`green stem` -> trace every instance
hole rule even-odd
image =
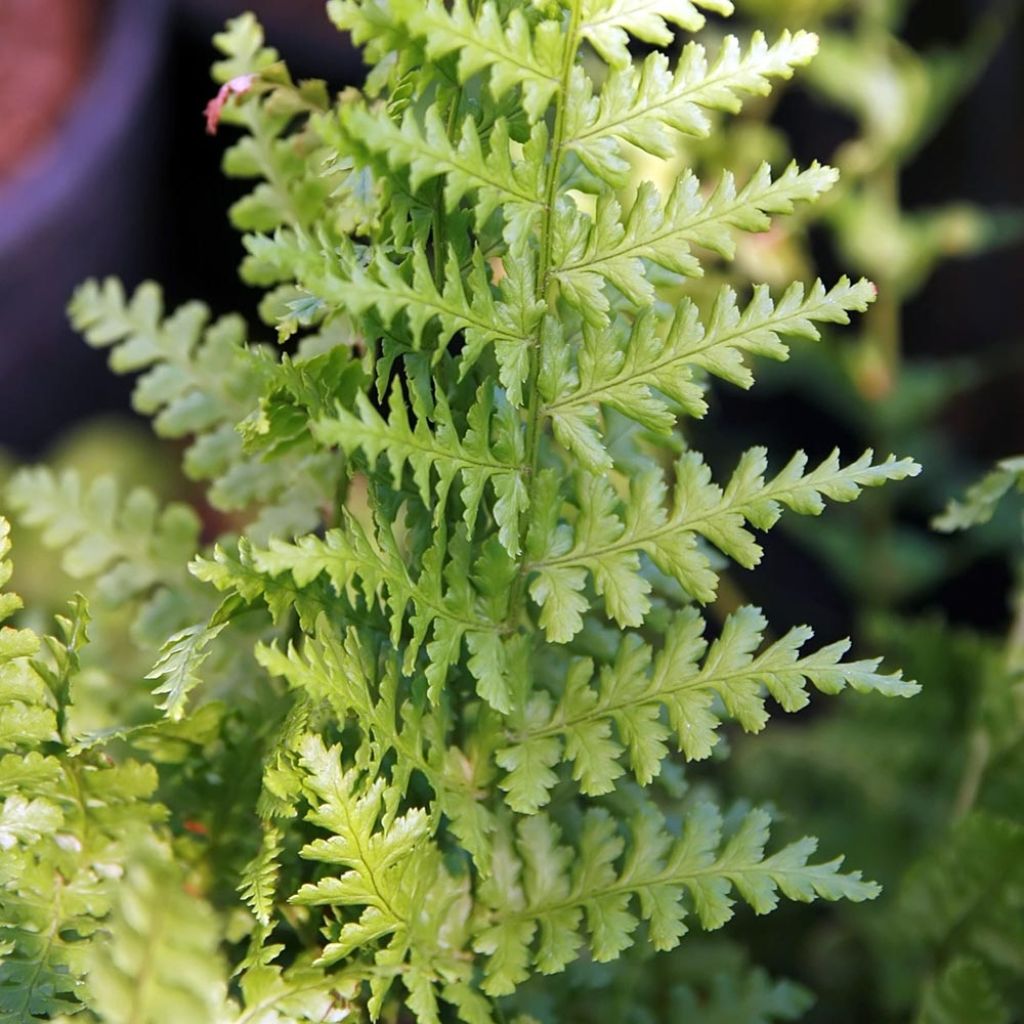
[[[551,158],[545,182],[537,277],[537,298],[546,301],[546,316],[554,313],[557,301],[557,281],[551,276],[552,238],[555,206],[564,153],[566,100],[579,43],[579,28],[581,20],[581,0],[572,0],[556,99],[554,123],[550,146]],[[534,506],[540,453],[541,429],[541,407],[538,384],[541,358],[541,340],[539,331],[530,352],[530,362],[526,390],[527,398],[526,421],[526,470],[528,477],[529,508]],[[520,571],[510,590],[506,622],[513,627],[522,612],[525,599],[527,570],[525,559],[525,524],[521,541]]]

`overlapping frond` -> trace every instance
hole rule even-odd
[[[302,765],[312,805],[308,820],[329,833],[329,837],[312,841],[303,848],[301,856],[335,868],[340,872],[303,886],[292,900],[301,905],[358,909],[358,918],[335,925],[318,962],[325,964],[338,963],[358,948],[382,948],[379,962],[403,968],[399,971],[380,973],[371,978],[370,1012],[376,1014],[398,973],[408,992],[409,1006],[425,1024],[439,1024],[436,983],[444,978],[443,997],[457,1005],[474,1002],[470,989],[471,965],[462,954],[469,926],[463,884],[448,874],[440,850],[431,839],[431,821],[424,810],[413,807],[398,816],[388,812],[387,783],[380,777],[365,780],[357,769],[343,769],[340,748],[327,749],[317,738],[309,737],[302,748]]]
[[[557,211],[553,276],[558,280],[562,294],[590,324],[600,327],[608,323],[610,302],[605,290],[609,284],[639,308],[651,304],[656,290],[645,274],[646,261],[679,275],[699,276],[703,270],[691,247],[701,247],[729,259],[735,254],[735,232],[760,232],[769,228],[771,215],[792,213],[796,203],[813,202],[836,182],[838,175],[835,169],[815,163],[802,172],[793,163],[774,181],[766,163],[738,190],[733,174],[726,172],[710,195],[705,195],[698,177],[688,170],[678,179],[666,199],[650,181],[641,183],[625,217],[617,196],[609,192],[599,196],[592,224],[573,204],[563,203]]]
[[[80,1011],[86,998],[86,958],[111,903],[117,875],[127,860],[129,847],[165,814],[153,798],[157,781],[154,769],[127,758],[118,763],[67,751],[67,711],[82,649],[87,642],[88,610],[83,597],[72,602],[68,615],[58,616],[58,634],[42,638],[30,630],[0,625],[0,850],[0,949],[0,1020],[24,1023]],[[9,526],[0,517],[0,588],[11,576]],[[0,594],[0,621],[17,611],[21,602],[13,593]]]
[[[691,916],[706,930],[719,928],[734,915],[735,895],[761,914],[775,909],[780,897],[806,902],[819,898],[863,900],[875,897],[879,887],[861,880],[859,873],[841,874],[841,858],[823,863],[807,863],[817,848],[814,839],[803,839],[766,856],[770,819],[764,811],[751,811],[732,835],[723,838],[722,817],[711,804],[700,805],[687,816],[682,836],[674,838],[653,808],[636,816],[626,838],[613,817],[596,809],[584,815],[578,843],[564,846],[559,828],[543,814],[522,819],[504,871],[481,886],[481,896],[491,907],[490,921],[475,934],[474,948],[487,957],[483,990],[496,996],[509,993],[535,970],[548,974],[561,971],[586,948],[597,962],[613,959],[634,942],[634,931],[645,920],[649,942],[659,950],[673,949],[688,930]]]
[[[527,376],[526,358],[544,305],[524,296],[524,286],[529,291],[530,280],[518,281],[515,268],[503,281],[495,296],[480,251],[474,251],[468,267],[463,268],[454,249],[450,249],[445,268],[443,288],[436,285],[422,245],[415,245],[405,271],[378,250],[365,268],[356,259],[309,260],[299,275],[301,283],[332,309],[339,309],[359,317],[374,309],[386,326],[393,326],[400,313],[405,315],[403,325],[413,351],[423,347],[425,330],[436,321],[437,327],[435,359],[456,335],[461,340],[460,367],[463,377],[486,349],[493,348],[497,359],[501,383],[513,405],[522,405],[522,388]]]
[[[500,542],[513,558],[519,554],[520,516],[526,511],[527,493],[522,474],[525,453],[516,415],[507,405],[493,409],[494,389],[486,382],[478,390],[476,401],[467,414],[468,428],[460,438],[446,401],[439,396],[431,417],[435,426],[431,429],[422,415],[411,426],[400,384],[396,383],[392,388],[388,420],[383,419],[364,395],[358,397],[356,415],[340,407],[331,417],[314,422],[312,429],[316,437],[326,444],[337,445],[350,454],[360,448],[372,463],[386,453],[396,488],[400,488],[405,464],[411,468],[415,484],[426,506],[433,509],[436,522],[444,518],[449,491],[457,477],[461,481],[460,496],[465,524],[472,537],[486,485],[494,488],[493,514]]]
[[[429,662],[424,670],[430,693],[436,701],[452,667],[459,664],[464,641],[470,654],[466,663],[481,696],[499,711],[509,711],[511,688],[509,677],[513,641],[501,633],[499,622],[489,615],[487,598],[474,587],[466,544],[453,545],[451,560],[446,560],[446,547],[436,542],[421,553],[420,572],[414,575],[392,529],[378,522],[372,532],[349,515],[343,527],[331,530],[322,538],[309,535],[293,543],[273,540],[265,550],[255,552],[255,567],[273,577],[288,571],[300,589],[324,573],[338,592],[354,599],[360,594],[368,605],[379,606],[389,617],[392,643],[402,643],[404,672],[414,671],[421,648],[425,647]],[[403,632],[408,613],[412,636]]]
[[[674,153],[673,133],[704,137],[711,131],[707,110],[737,111],[744,96],[767,94],[772,78],[790,78],[795,68],[808,62],[818,50],[818,38],[811,32],[784,33],[771,45],[761,33],[756,33],[745,50],[734,36],[727,36],[714,60],[709,63],[704,46],[689,42],[672,70],[664,53],[651,53],[640,65],[613,69],[595,97],[592,83],[580,67],[573,74],[568,100],[565,145],[597,176],[618,186],[625,185],[630,165],[622,147],[625,142],[653,155],[666,158]]]
[[[846,467],[840,466],[838,450],[808,472],[806,454],[798,453],[772,478],[766,480],[766,450],[754,447],[743,456],[725,489],[712,482],[710,471],[698,453],[688,452],[677,461],[671,505],[666,504],[668,488],[660,472],[652,471],[633,479],[628,499],[623,503],[607,478],[586,473],[579,474],[574,502],[578,514],[573,526],[559,521],[563,497],[557,480],[549,477],[536,509],[532,511],[527,566],[533,577],[529,592],[540,609],[540,623],[550,642],[564,643],[583,627],[583,615],[591,605],[584,588],[590,579],[609,616],[621,626],[640,626],[649,608],[650,583],[641,571],[641,555],[646,555],[661,571],[675,579],[696,601],[707,602],[715,596],[717,578],[700,540],[708,541],[744,568],[754,568],[762,552],[749,526],[766,532],[776,524],[784,508],[802,515],[818,515],[827,501],[845,502],[856,499],[863,488],[916,475],[920,469],[913,461],[892,457],[873,465],[871,450]]]
[[[610,792],[627,765],[640,783],[646,785],[660,773],[672,739],[688,760],[708,758],[718,741],[722,720],[734,720],[748,733],[759,733],[768,723],[767,695],[786,712],[797,712],[809,702],[808,684],[824,694],[836,694],[848,686],[858,691],[907,696],[917,693],[917,684],[904,680],[901,673],[881,674],[878,660],[843,661],[851,644],[846,639],[805,654],[803,649],[814,633],[809,627],[794,628],[775,642],[763,643],[767,622],[759,609],[745,606],[728,618],[719,636],[709,644],[704,635],[705,623],[694,608],[677,615],[666,632],[664,646],[657,652],[634,635],[627,635],[613,663],[597,669],[589,658],[574,662],[558,700],[542,690],[510,722],[512,742],[497,753],[497,762],[508,772],[501,783],[515,811],[533,813],[548,801],[559,763],[569,762],[582,791],[593,796]]]
[[[753,376],[744,359],[749,354],[783,361],[790,354],[783,337],[818,339],[818,324],[847,324],[851,311],[862,311],[874,297],[874,287],[865,280],[852,284],[844,277],[829,291],[818,281],[807,294],[801,284],[793,284],[775,303],[767,286],[757,286],[749,303],[741,309],[735,292],[729,287],[722,288],[704,325],[694,302],[683,300],[665,337],[661,337],[655,312],[639,315],[625,339],[622,331],[587,328],[573,368],[567,349],[551,359],[539,381],[556,439],[586,466],[598,472],[612,464],[602,436],[600,409],[604,404],[656,431],[669,432],[676,422],[675,407],[692,416],[702,417],[707,409],[702,386],[693,371],[702,371],[746,389],[753,384]]]
[[[385,110],[354,104],[341,108],[338,124],[341,144],[355,152],[368,151],[392,169],[406,169],[413,190],[436,178],[444,178],[444,206],[451,213],[468,193],[475,196],[474,208],[476,223],[479,229],[496,210],[501,211],[509,237],[524,239],[542,211],[544,191],[543,155],[547,147],[547,133],[542,121],[535,125],[524,149],[524,159],[515,158],[507,124],[500,119],[494,123],[484,143],[471,116],[462,121],[457,141],[452,141],[439,110],[431,105],[422,116],[408,108],[397,125]]]

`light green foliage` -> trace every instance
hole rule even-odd
[[[613,663],[602,667],[596,678],[593,662],[585,658],[572,664],[558,705],[542,690],[513,720],[519,730],[515,743],[497,752],[497,762],[509,772],[501,784],[515,809],[529,814],[548,801],[548,790],[558,779],[551,769],[564,759],[573,762],[573,775],[584,793],[598,795],[613,790],[625,757],[639,782],[646,784],[659,774],[671,737],[689,761],[709,757],[718,741],[722,718],[734,718],[747,732],[760,732],[768,722],[765,689],[785,711],[796,712],[808,704],[807,683],[828,694],[849,686],[859,691],[909,696],[918,688],[896,675],[878,674],[878,661],[841,662],[849,644],[845,640],[804,656],[800,648],[813,634],[805,626],[760,649],[766,622],[758,608],[741,608],[727,620],[720,636],[709,645],[703,634],[705,623],[692,608],[678,615],[665,632],[664,646],[656,654],[635,635],[626,635]]]
[[[989,522],[1001,500],[1014,488],[1020,489],[1024,478],[1024,458],[1016,457],[1003,460],[991,471],[970,487],[962,499],[952,499],[943,514],[935,519],[934,527],[943,532],[951,532],[968,529]]]
[[[131,848],[164,814],[160,806],[151,802],[157,781],[154,767],[128,759],[117,763],[91,752],[73,753],[66,718],[81,650],[87,641],[88,611],[84,599],[78,596],[66,616],[58,617],[58,636],[40,637],[30,630],[0,626],[0,874],[0,1019],[11,1024],[45,1019],[81,1008],[87,951],[108,909]],[[0,586],[10,579],[8,523],[0,518]],[[6,619],[21,605],[15,594],[0,595],[0,612]]]
[[[65,542],[80,574],[130,573],[134,595],[156,585],[175,591],[192,610],[149,647],[161,723],[115,721],[74,748],[150,751],[171,814],[154,847],[133,844],[117,898],[101,907],[104,941],[90,943],[92,1009],[110,1021],[378,1019],[479,1024],[531,1013],[530,988],[581,960],[605,964],[674,949],[690,930],[717,931],[742,907],[766,915],[782,901],[869,900],[880,891],[811,838],[772,843],[768,810],[718,808],[714,771],[689,791],[672,746],[690,763],[708,759],[729,723],[759,733],[768,722],[767,698],[795,713],[817,692],[912,696],[917,686],[867,660],[846,660],[846,640],[807,650],[808,626],[773,640],[763,614],[746,606],[727,616],[714,604],[723,573],[760,563],[760,539],[786,512],[809,517],[919,469],[909,458],[772,458],[752,446],[724,480],[685,439],[714,379],[750,388],[760,356],[776,360],[873,301],[868,281],[719,290],[710,302],[688,289],[711,260],[733,258],[738,238],[821,196],[837,177],[827,166],[721,177],[709,191],[690,173],[668,187],[625,187],[640,156],[664,168],[682,140],[706,138],[720,118],[812,58],[818,40],[807,31],[724,41],[713,58],[695,41],[668,57],[673,39],[732,9],[725,0],[569,0],[547,3],[333,0],[330,15],[362,45],[372,67],[365,92],[331,99],[320,83],[294,83],[248,15],[219,35],[218,81],[251,74],[248,88],[228,99],[222,119],[245,130],[225,159],[227,173],[256,182],[231,215],[245,234],[244,279],[268,291],[259,310],[290,350],[253,343],[240,318],[214,320],[195,303],[166,316],[158,290],[146,284],[129,300],[115,282],[85,284],[72,303],[73,320],[120,371],[142,371],[134,401],[164,436],[189,439],[184,465],[219,509],[245,513],[208,550],[145,497],[29,474],[12,491],[19,512]],[[734,991],[700,978],[670,998],[696,1020],[793,1020],[807,1002],[803,992],[740,967]],[[21,793],[0,828],[16,842],[46,842],[57,821]],[[49,736],[58,724],[42,699],[34,726]],[[628,56],[633,39],[657,48],[637,66]],[[204,597],[173,575],[188,563]]]
[[[111,1024],[170,1024],[184,1020],[212,1024],[222,1019],[226,994],[225,964],[218,951],[220,929],[215,915],[207,904],[184,891],[183,881],[173,862],[168,862],[159,850],[143,849],[134,850],[124,876],[119,882],[104,941],[94,944],[89,969],[90,1003],[102,1020]]]
[[[106,608],[136,607],[136,629],[139,641],[150,646],[160,643],[167,630],[179,628],[195,614],[188,599],[196,594],[188,584],[187,561],[198,545],[200,525],[196,512],[185,503],[173,503],[161,509],[155,495],[142,486],[122,497],[117,481],[106,475],[86,483],[74,470],[66,470],[58,476],[42,467],[21,470],[12,477],[6,492],[7,502],[23,523],[39,529],[45,546],[62,549],[61,565],[73,579],[93,581],[97,600]]]

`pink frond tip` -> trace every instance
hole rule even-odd
[[[245,93],[251,88],[256,76],[252,74],[244,74],[236,77],[223,84],[214,98],[209,101],[205,108],[206,130],[209,135],[216,135],[223,109],[232,95],[241,95]]]

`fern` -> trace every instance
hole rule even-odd
[[[218,953],[219,927],[211,907],[186,892],[172,862],[168,863],[158,850],[136,850],[118,889],[105,941],[94,946],[89,972],[92,1004],[105,1020],[117,1024],[136,1022],[159,1024],[186,1019],[198,1022],[213,1022],[221,1019],[227,998],[224,964]]]
[[[708,758],[718,741],[722,717],[734,718],[747,732],[758,733],[768,724],[765,689],[785,711],[795,712],[807,705],[806,682],[825,693],[836,693],[847,685],[859,691],[911,696],[918,688],[895,675],[879,675],[877,661],[841,662],[849,643],[842,642],[802,656],[801,648],[814,631],[801,627],[757,652],[767,622],[759,610],[747,607],[731,615],[718,638],[710,646],[704,638],[704,621],[691,609],[678,615],[666,631],[663,649],[656,654],[635,636],[627,636],[613,663],[602,668],[596,680],[592,660],[581,660],[572,666],[557,706],[546,692],[539,692],[512,720],[515,742],[497,753],[497,762],[509,772],[501,784],[515,810],[531,814],[547,801],[550,788],[558,780],[552,769],[564,760],[573,764],[573,776],[583,792],[596,796],[613,790],[625,757],[639,782],[646,785],[659,774],[672,735],[688,760]],[[662,721],[663,708],[667,712],[668,728]]]
[[[0,626],[0,690],[4,710],[0,714],[0,847],[4,852],[0,878],[0,942],[5,950],[0,965],[0,1020],[15,1022],[46,1020],[57,1014],[77,1012],[86,1000],[84,960],[91,940],[109,909],[118,874],[130,856],[128,848],[164,816],[161,806],[150,802],[158,781],[153,767],[128,759],[119,764],[91,753],[71,754],[68,713],[82,649],[87,642],[88,611],[84,599],[77,598],[68,615],[58,618],[58,636],[41,638],[29,629]],[[0,587],[6,584],[12,572],[8,523],[0,518]],[[0,595],[0,613],[7,619],[21,604],[15,594]]]
[[[330,98],[323,84],[294,81],[248,15],[218,36],[217,82],[232,82],[211,111],[244,132],[225,157],[226,172],[255,183],[231,214],[246,238],[242,277],[267,291],[259,311],[289,348],[253,342],[244,321],[189,304],[167,316],[152,284],[127,297],[115,282],[85,284],[72,301],[72,319],[119,371],[141,372],[134,403],[165,437],[186,438],[185,471],[209,483],[211,504],[243,515],[204,548],[195,518],[141,495],[30,472],[9,494],[25,522],[41,526],[78,576],[120,580],[132,599],[163,587],[188,611],[148,644],[159,721],[108,719],[90,733],[60,732],[64,684],[17,699],[0,730],[71,757],[146,751],[136,770],[166,797],[167,821],[119,834],[128,811],[112,815],[124,877],[90,923],[64,927],[49,910],[27,935],[75,933],[88,946],[62,994],[108,1020],[313,1020],[364,1012],[372,1019],[489,1022],[520,1006],[520,990],[579,961],[618,962],[630,947],[669,951],[692,929],[718,930],[743,906],[763,915],[786,900],[871,900],[879,889],[807,838],[770,847],[768,811],[716,807],[715,772],[687,793],[678,762],[707,760],[729,721],[754,734],[768,725],[768,699],[796,713],[814,691],[910,696],[917,686],[871,660],[846,660],[846,640],[807,650],[808,626],[773,639],[760,611],[741,606],[711,636],[698,606],[712,603],[731,564],[752,570],[763,556],[759,540],[786,513],[807,516],[920,470],[910,459],[795,455],[771,473],[766,449],[753,446],[722,485],[686,436],[716,379],[750,388],[759,358],[786,359],[790,345],[865,309],[875,296],[867,281],[734,292],[688,293],[710,259],[732,259],[738,234],[760,231],[835,184],[830,167],[760,169],[742,186],[727,172],[709,192],[688,172],[663,193],[647,182],[630,189],[636,148],[661,161],[811,58],[818,42],[809,32],[724,41],[716,58],[687,41],[673,65],[661,49],[732,6],[723,0],[568,0],[561,4],[333,0],[330,15],[362,45],[371,68],[365,93]],[[0,817],[0,842],[36,848],[57,836],[63,809],[21,782]],[[793,1019],[804,997],[753,973],[735,1006],[717,989],[707,1006],[754,1019]],[[672,998],[690,1009],[710,988],[702,980]],[[32,659],[35,641],[12,634],[13,657]],[[634,65],[633,40],[657,49]]]

